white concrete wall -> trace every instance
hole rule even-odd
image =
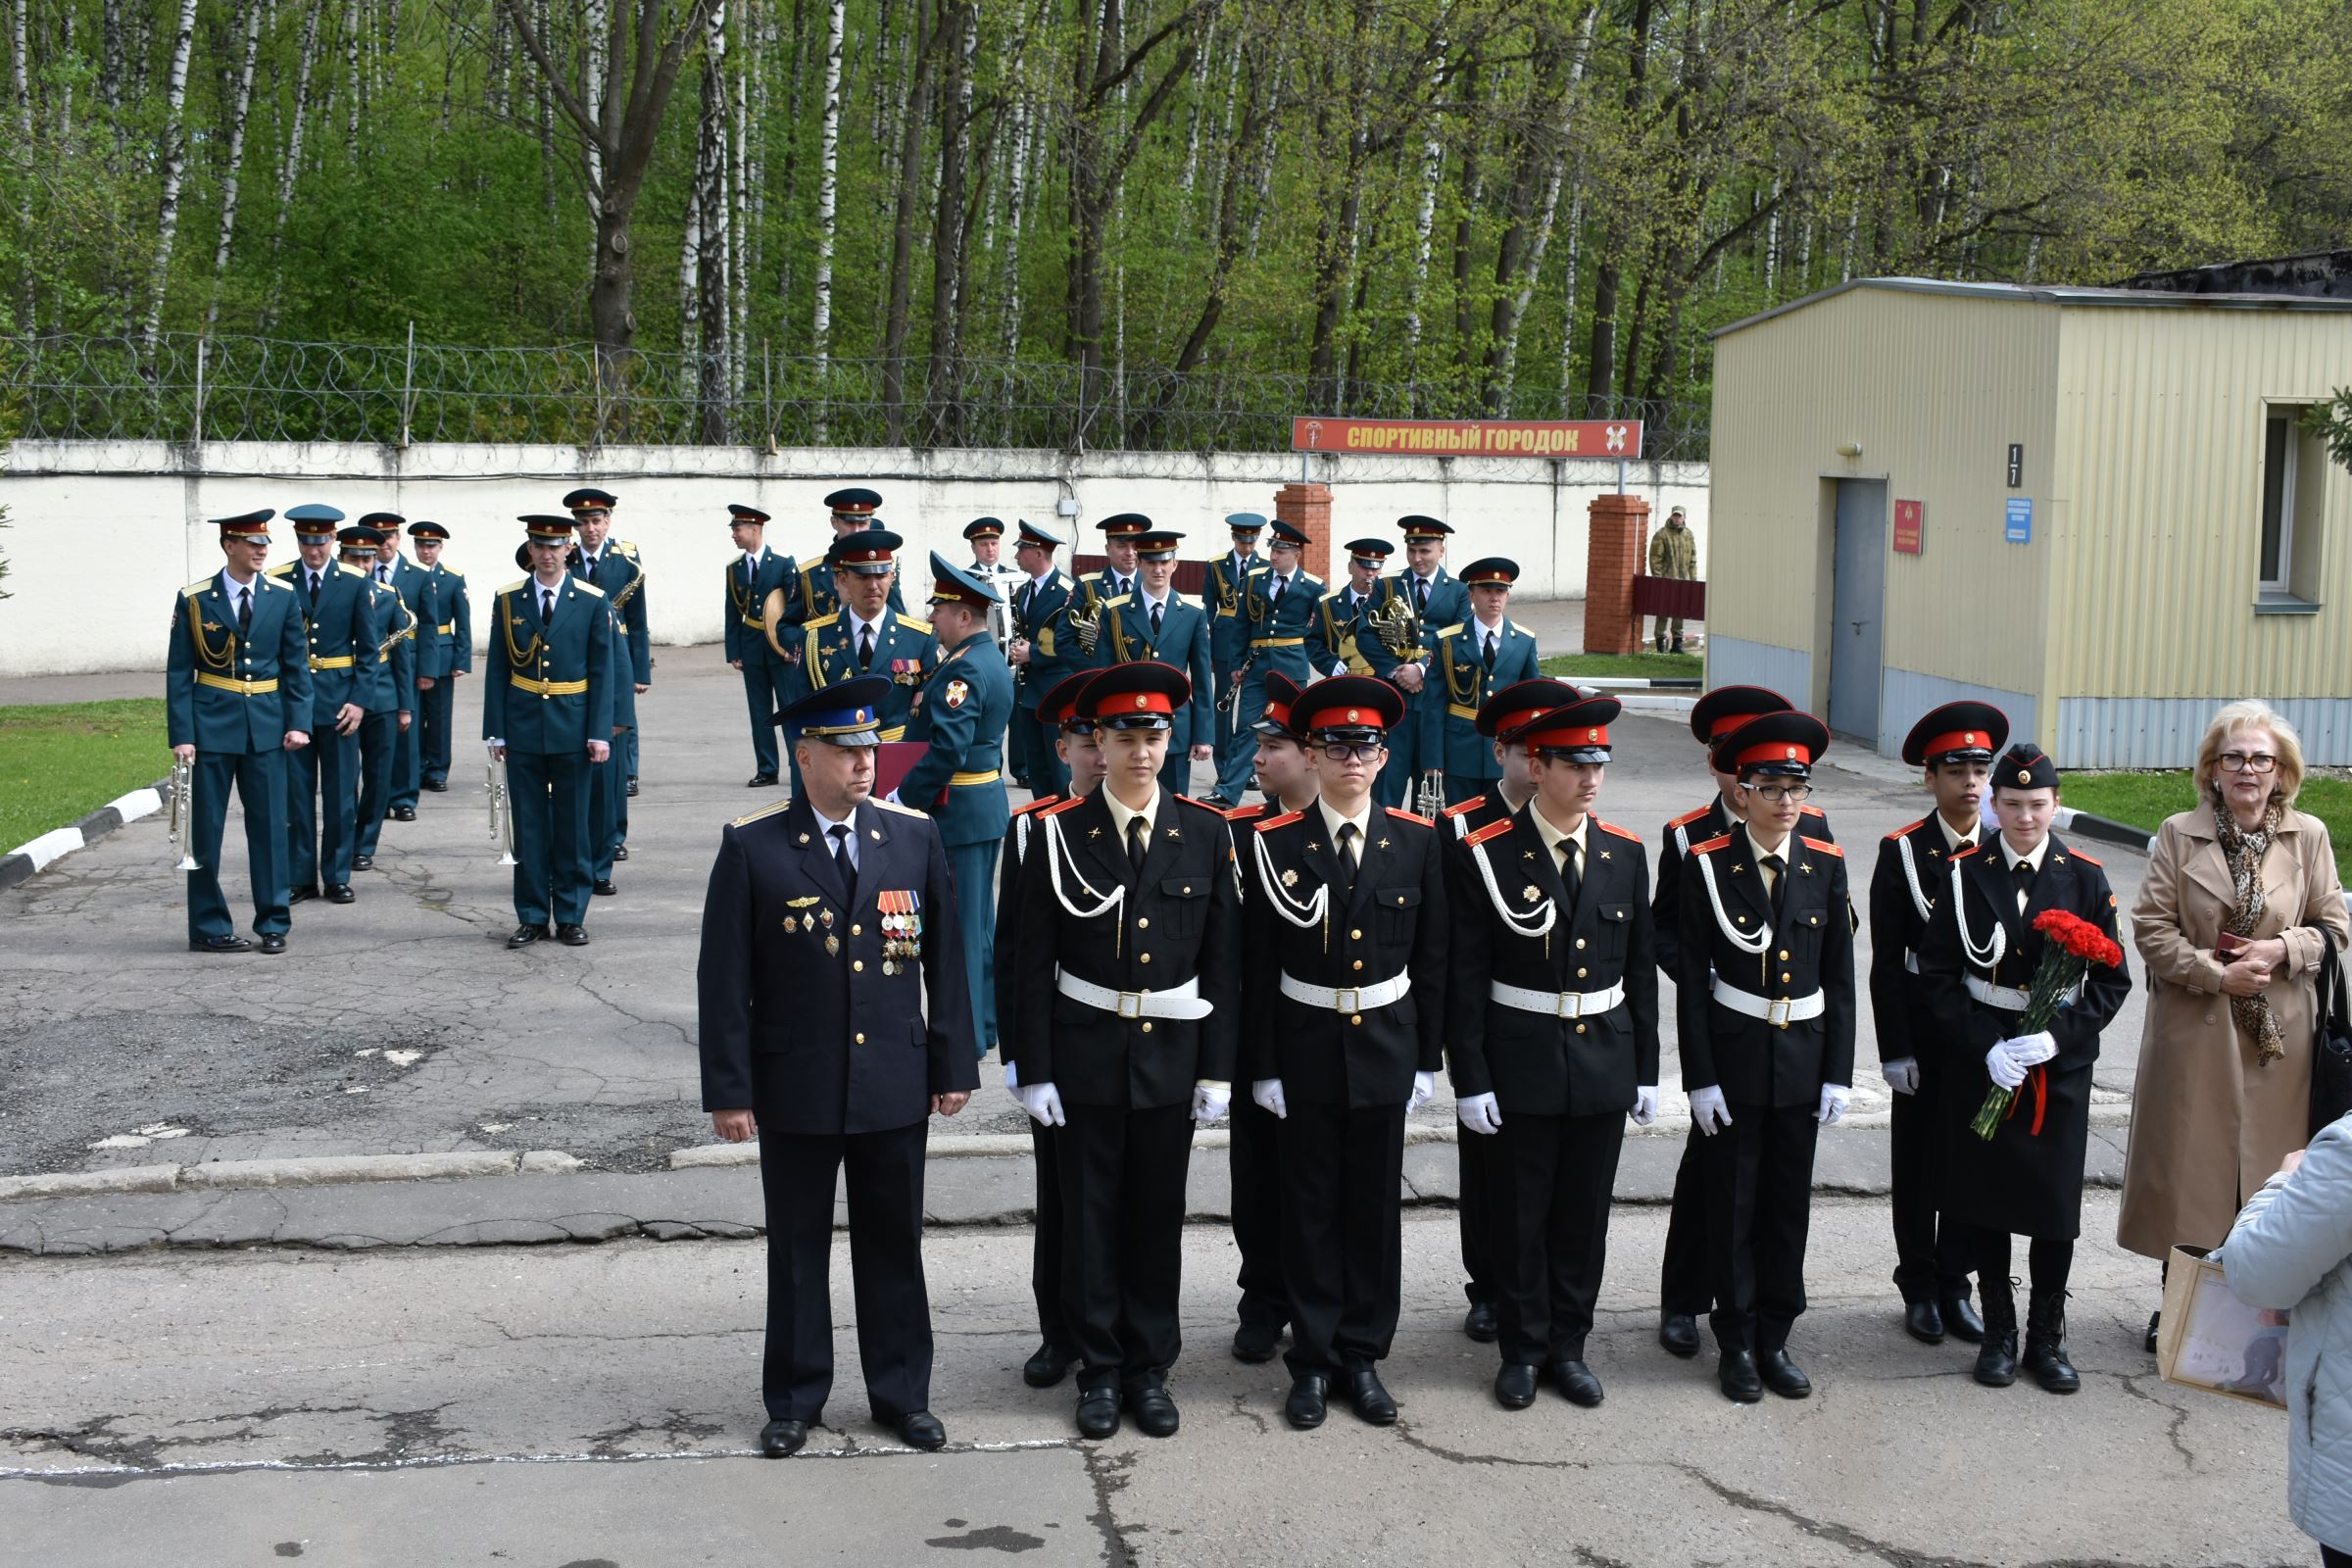
[[[1297,455],[794,449],[770,454],[728,448],[604,448],[429,445],[400,450],[362,444],[23,442],[6,451],[0,497],[10,515],[0,545],[12,566],[0,612],[0,676],[161,668],[175,590],[220,567],[218,537],[205,518],[321,501],[355,515],[377,509],[444,522],[453,534],[446,560],[468,574],[480,633],[485,594],[520,575],[512,561],[522,512],[554,511],[568,488],[596,482],[619,496],[614,534],[639,545],[655,643],[710,643],[721,637],[722,571],[732,557],[725,505],[739,501],[770,512],[769,546],[806,559],[831,540],[820,497],[842,484],[866,483],[884,495],[883,519],[907,538],[917,580],[933,548],[960,564],[969,558],[959,530],[974,515],[1030,516],[1097,551],[1097,519],[1134,510],[1188,532],[1187,557],[1207,557],[1227,543],[1220,521],[1229,511],[1274,512],[1274,492],[1303,472]],[[1303,471],[1335,488],[1333,541],[1395,533],[1396,516],[1425,512],[1456,526],[1451,564],[1499,553],[1521,564],[1520,594],[1536,599],[1583,596],[1588,502],[1620,482],[1611,463],[1315,456]],[[1658,521],[1672,504],[1689,507],[1706,560],[1708,470],[1705,465],[1628,465],[1623,483],[1650,500]],[[292,559],[292,538],[279,522],[271,562]],[[1055,516],[1061,500],[1077,502],[1077,518]]]

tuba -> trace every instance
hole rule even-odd
[[[174,870],[185,871],[199,869],[199,863],[192,855],[192,762],[174,755],[168,790],[168,841],[177,853]]]

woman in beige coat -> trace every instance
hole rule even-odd
[[[2194,773],[2200,806],[2163,823],[2133,912],[2134,941],[2145,964],[2149,992],[2132,1111],[2118,1242],[2131,1250],[2162,1261],[2175,1245],[2219,1248],[2244,1200],[2308,1138],[2317,973],[2324,939],[2344,946],[2349,926],[2328,833],[2320,819],[2292,808],[2304,773],[2299,741],[2291,726],[2261,703],[2241,702],[2221,709],[2201,742]],[[2225,930],[2252,943],[2226,965],[2215,952]],[[2157,1321],[2151,1316],[2146,1345],[2153,1350]]]

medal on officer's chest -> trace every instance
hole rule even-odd
[[[922,921],[919,894],[913,890],[886,889],[877,892],[876,901],[883,936],[883,952],[886,975],[906,972],[921,956]]]

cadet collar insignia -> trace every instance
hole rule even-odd
[[[1281,881],[1285,887],[1291,887],[1296,885],[1298,879],[1298,873],[1294,869],[1286,869],[1282,872]]]
[[[1540,889],[1532,885],[1523,888],[1523,898],[1527,901],[1532,902],[1540,897]]]

